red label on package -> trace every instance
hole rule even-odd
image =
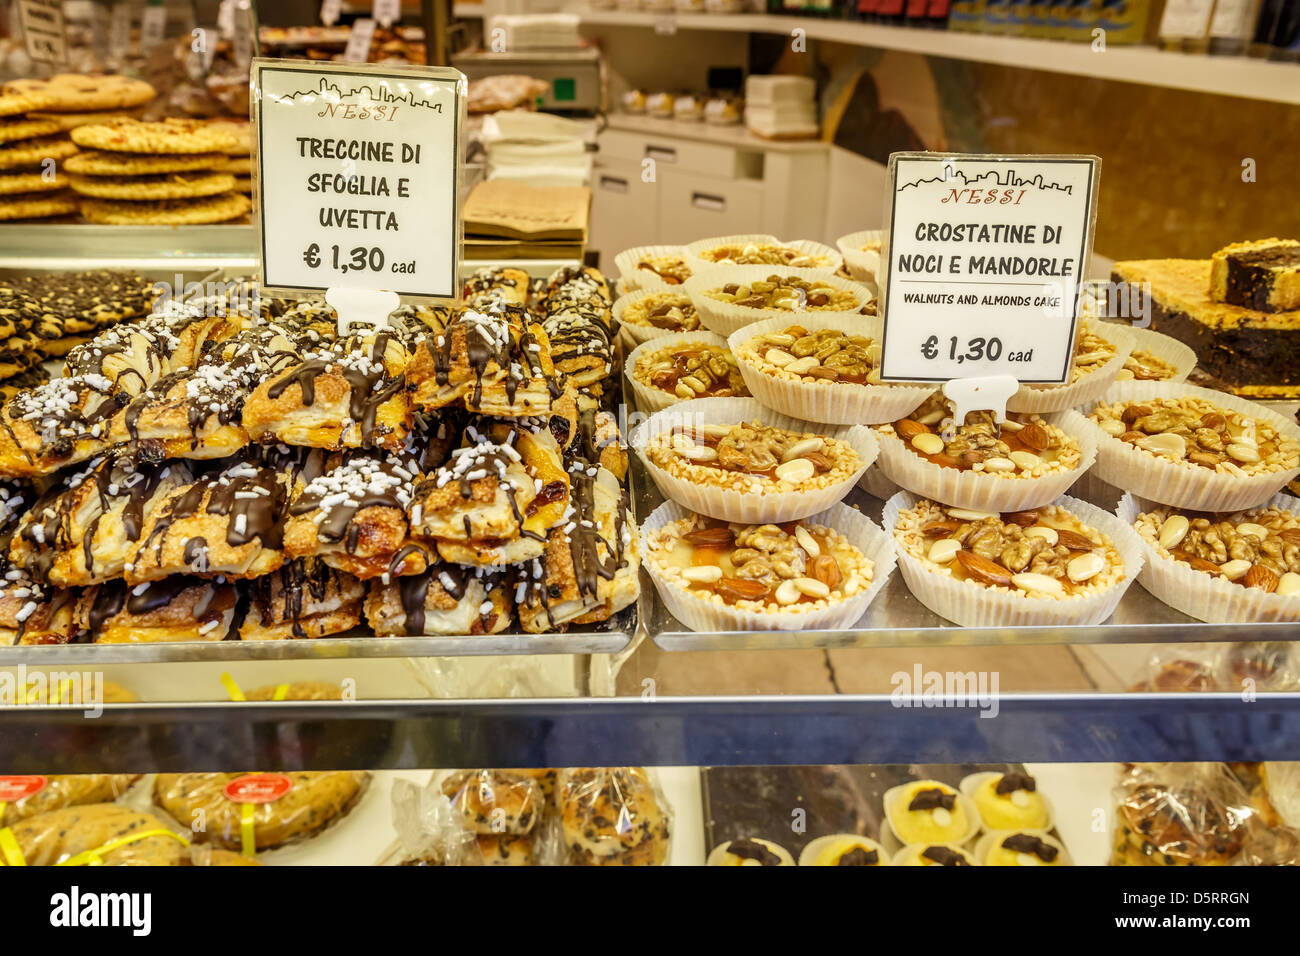
[[[10,803],[27,798],[41,791],[47,784],[47,777],[34,775],[32,776],[0,776],[0,803]]]
[[[229,782],[224,789],[225,796],[233,802],[259,804],[270,803],[284,796],[292,787],[292,781],[282,774],[261,773],[241,776]]]

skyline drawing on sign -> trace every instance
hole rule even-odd
[[[1056,190],[1068,195],[1073,193],[1073,185],[1044,181],[1043,173],[1038,173],[1030,178],[1022,178],[1011,168],[1003,170],[991,169],[972,177],[961,170],[951,166],[946,166],[943,175],[923,178],[897,185],[898,191],[933,183],[945,184],[960,180],[961,184],[968,187],[991,179],[994,184],[1007,188],[1033,187],[1042,190]]]
[[[359,97],[361,103],[367,102],[384,104],[403,103],[415,107],[420,107],[442,113],[443,103],[417,98],[414,90],[409,90],[400,95],[392,91],[387,80],[377,80],[378,96],[370,83],[352,88],[348,93],[343,93],[341,87],[329,81],[328,77],[322,77],[318,87],[314,89],[298,90],[292,93],[278,94],[267,93],[268,97],[278,103],[289,103],[300,100],[305,103],[313,103],[318,98],[328,103],[340,104],[354,97]]]

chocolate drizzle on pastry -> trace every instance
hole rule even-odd
[[[309,596],[317,602],[324,601],[331,582],[336,581],[336,572],[322,561],[289,561],[276,572],[250,581],[248,589],[250,603],[257,607],[263,621],[284,620],[291,621],[294,638],[303,639],[310,637],[302,625],[304,601]],[[276,612],[276,603],[280,604],[280,612]],[[275,584],[279,585],[278,596],[275,590]]]
[[[155,543],[160,562],[165,540],[174,522],[198,514],[201,508],[209,514],[227,518],[226,543],[235,548],[259,539],[264,548],[277,549],[282,546],[284,506],[287,492],[276,471],[240,464],[221,473],[200,479],[166,504],[149,536],[142,544],[141,550]],[[197,560],[201,555],[193,554],[191,561]]]

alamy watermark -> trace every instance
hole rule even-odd
[[[26,665],[20,664],[16,668],[0,671],[0,707],[33,706],[60,706],[82,709],[85,717],[92,719],[102,716],[104,700],[104,677],[102,671],[28,671]]]
[[[999,714],[999,675],[997,671],[925,671],[918,662],[911,671],[897,671],[891,677],[891,703],[898,708],[968,708],[980,710],[979,718],[993,718]]]

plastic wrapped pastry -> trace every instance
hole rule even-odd
[[[373,581],[365,600],[365,617],[375,634],[382,637],[403,636],[476,635],[500,633],[508,629],[513,620],[510,585],[504,574],[441,562],[430,564],[423,573],[399,577],[389,584]]]
[[[60,775],[13,777],[0,776],[0,825],[11,826],[20,820],[67,807],[112,802],[125,793],[141,777],[129,774],[76,774]],[[5,802],[6,794],[25,793],[22,797],[10,798]]]
[[[11,839],[0,852],[0,864],[12,866],[93,865],[116,866],[180,866],[187,855],[188,840],[175,833],[158,816],[111,803],[102,803],[60,809],[21,820],[10,828]]]
[[[1229,865],[1241,851],[1253,825],[1244,792],[1223,764],[1155,764],[1129,766],[1116,793],[1117,804],[1110,865],[1163,866],[1202,866]]]
[[[563,771],[556,795],[566,849],[572,864],[606,866],[663,865],[669,855],[670,815],[643,768],[574,768]]]
[[[305,559],[288,562],[277,571],[248,582],[248,610],[238,628],[241,640],[272,640],[317,638],[345,632],[359,625],[365,588],[355,576],[336,570],[322,560]]]
[[[530,833],[539,821],[544,807],[544,799],[540,786],[534,781],[505,771],[480,769],[455,771],[441,782],[441,791],[449,800],[462,826],[477,835],[503,835],[520,836]]]
[[[173,574],[163,579],[130,587],[120,578],[87,589],[78,601],[76,616],[79,633],[88,634],[95,643],[133,643],[219,641],[226,638],[234,622],[239,596],[236,587],[228,582]]]

